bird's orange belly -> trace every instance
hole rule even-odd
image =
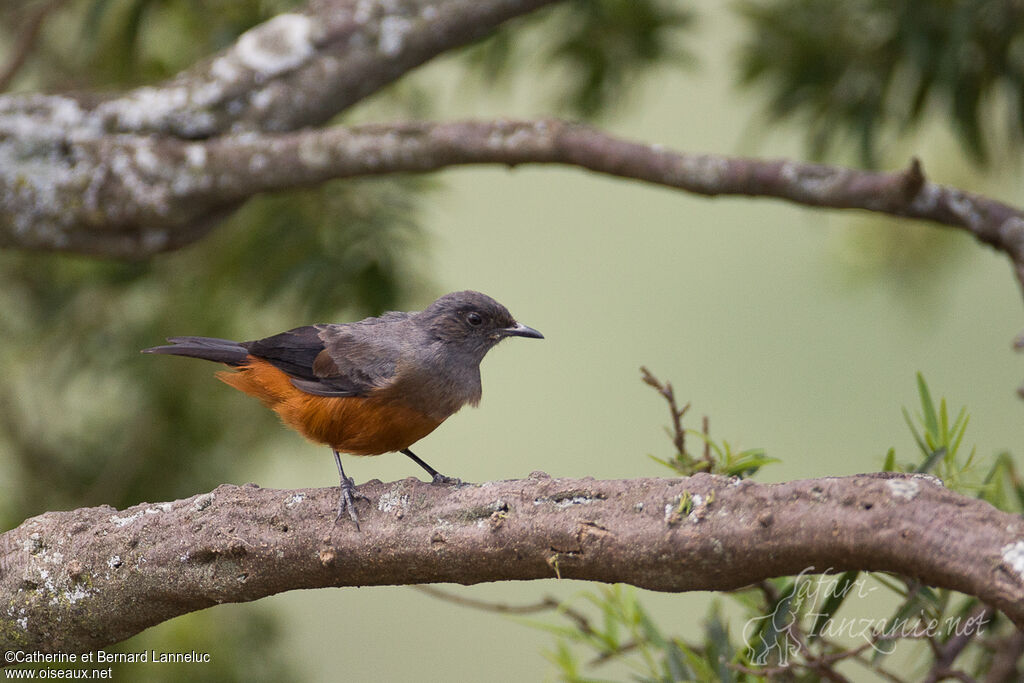
[[[325,444],[339,451],[359,455],[372,455],[401,450],[408,447],[434,430],[441,423],[404,404],[399,397],[326,397],[309,394],[296,388],[285,373],[265,360],[250,357],[250,363],[239,368],[237,372],[219,372],[217,377],[234,388],[258,398],[278,414],[284,423],[312,441]]]

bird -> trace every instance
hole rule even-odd
[[[360,522],[354,501],[367,498],[356,492],[353,479],[345,475],[339,453],[368,456],[400,451],[424,469],[435,484],[459,484],[460,480],[442,475],[409,449],[466,404],[477,406],[482,396],[480,364],[487,352],[506,337],[544,338],[538,330],[517,322],[505,306],[481,292],[466,290],[443,295],[421,311],[405,312],[392,311],[355,322],[305,325],[261,339],[239,342],[212,337],[186,336],[167,338],[169,344],[143,349],[142,353],[184,356],[222,363],[232,369],[216,373],[217,378],[234,388],[259,399],[279,416],[282,422],[311,441],[331,447],[340,479],[336,524],[346,510],[358,531]]]

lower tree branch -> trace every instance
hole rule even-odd
[[[243,602],[298,588],[566,578],[625,583],[660,591],[727,590],[779,575],[856,569],[899,572],[929,584],[973,594],[1024,627],[1024,520],[948,490],[930,475],[880,474],[763,484],[703,474],[687,478],[619,480],[555,479],[538,472],[525,479],[450,488],[409,479],[391,483],[370,482],[359,488],[373,503],[360,511],[362,531],[334,518],[335,488],[287,491],[225,485],[212,492],[168,503],[138,505],[123,511],[102,507],[45,513],[0,536],[0,650],[77,652],[108,646],[174,616],[225,602]]]

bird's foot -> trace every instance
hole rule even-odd
[[[340,519],[347,508],[349,516],[356,526],[357,531],[361,531],[358,514],[356,508],[355,501],[360,499],[369,502],[369,498],[356,490],[354,480],[348,477],[342,477],[339,486],[340,490],[338,510],[336,516],[335,525]]]
[[[463,481],[459,478],[449,477],[436,472],[432,476],[432,484],[441,485],[453,485],[457,487],[463,485]]]

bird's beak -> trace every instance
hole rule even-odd
[[[515,336],[532,338],[543,339],[543,335],[537,330],[517,322],[514,327],[505,328],[501,329],[504,336]]]

